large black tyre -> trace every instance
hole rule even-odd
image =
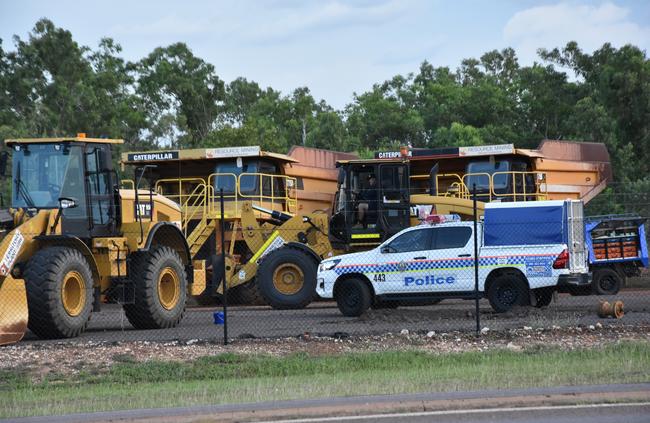
[[[546,287],[542,288],[534,289],[533,292],[535,299],[535,307],[539,308],[548,306],[552,302],[554,290],[553,287]]]
[[[491,306],[497,313],[501,313],[509,311],[514,307],[526,304],[528,291],[526,281],[519,275],[509,273],[499,275],[490,282],[487,293],[487,296]]]
[[[611,268],[597,268],[593,273],[592,289],[595,294],[600,295],[617,295],[623,284],[623,280],[620,274]]]
[[[302,309],[312,302],[316,295],[316,278],[318,264],[314,258],[303,250],[290,246],[284,246],[269,253],[262,261],[259,266],[257,276],[257,286],[267,303],[276,309]]]
[[[28,326],[31,331],[41,338],[66,338],[78,336],[86,329],[92,310],[94,294],[92,271],[86,258],[76,249],[67,247],[56,246],[46,248],[39,251],[32,257],[25,267],[24,279],[26,285],[29,315]]]
[[[134,253],[130,266],[129,277],[135,287],[135,300],[133,304],[127,304],[123,306],[127,319],[137,329],[155,329],[175,327],[181,320],[186,307],[187,295],[187,276],[182,262],[176,251],[166,246],[154,246],[147,252],[140,252]]]
[[[255,305],[266,305],[267,303],[259,288],[255,279],[254,279],[245,283],[229,289],[228,292],[228,302],[232,304]]]
[[[349,278],[337,283],[334,295],[338,308],[344,316],[351,317],[357,317],[366,312],[371,305],[373,298],[372,292],[365,281],[357,278]]]

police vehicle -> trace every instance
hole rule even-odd
[[[402,230],[373,250],[334,257],[320,262],[317,278],[317,293],[324,298],[334,298],[341,312],[346,316],[360,316],[370,307],[388,307],[407,304],[430,303],[449,298],[474,299],[476,295],[475,286],[475,271],[474,222],[464,222],[456,215],[431,215],[421,225]],[[505,312],[518,305],[547,306],[552,300],[554,291],[579,286],[588,286],[590,282],[584,236],[584,226],[581,202],[573,200],[486,204],[484,220],[477,223],[478,265],[478,295],[487,298],[495,312]]]

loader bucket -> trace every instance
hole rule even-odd
[[[26,293],[24,281],[21,279],[13,279],[10,274],[0,282],[0,345],[16,343],[22,339],[27,329],[28,319],[28,310]]]

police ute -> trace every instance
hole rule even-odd
[[[317,278],[317,293],[323,298],[334,298],[341,312],[346,316],[359,316],[369,308],[392,307],[399,305],[431,304],[447,298],[472,299],[476,297],[474,221],[461,221],[457,215],[430,215],[419,225],[401,231],[373,250],[337,256],[320,262]],[[577,287],[589,287],[590,281],[586,249],[582,202],[574,200],[508,203],[489,203],[485,205],[484,219],[477,223],[478,295],[487,299],[495,312],[505,312],[516,306],[530,305],[540,307],[550,305],[555,291],[568,292]]]

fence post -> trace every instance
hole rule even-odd
[[[474,225],[474,283],[475,304],[476,326],[476,336],[480,336],[480,331],[479,294],[479,262],[478,239],[478,220],[476,184],[473,184],[472,192],[473,194],[473,203]]]
[[[227,316],[228,296],[228,287],[226,277],[225,243],[225,233],[224,210],[224,195],[223,188],[220,188],[220,220],[221,262],[223,290],[223,302],[222,300],[224,319],[224,345],[228,345],[228,320]]]

